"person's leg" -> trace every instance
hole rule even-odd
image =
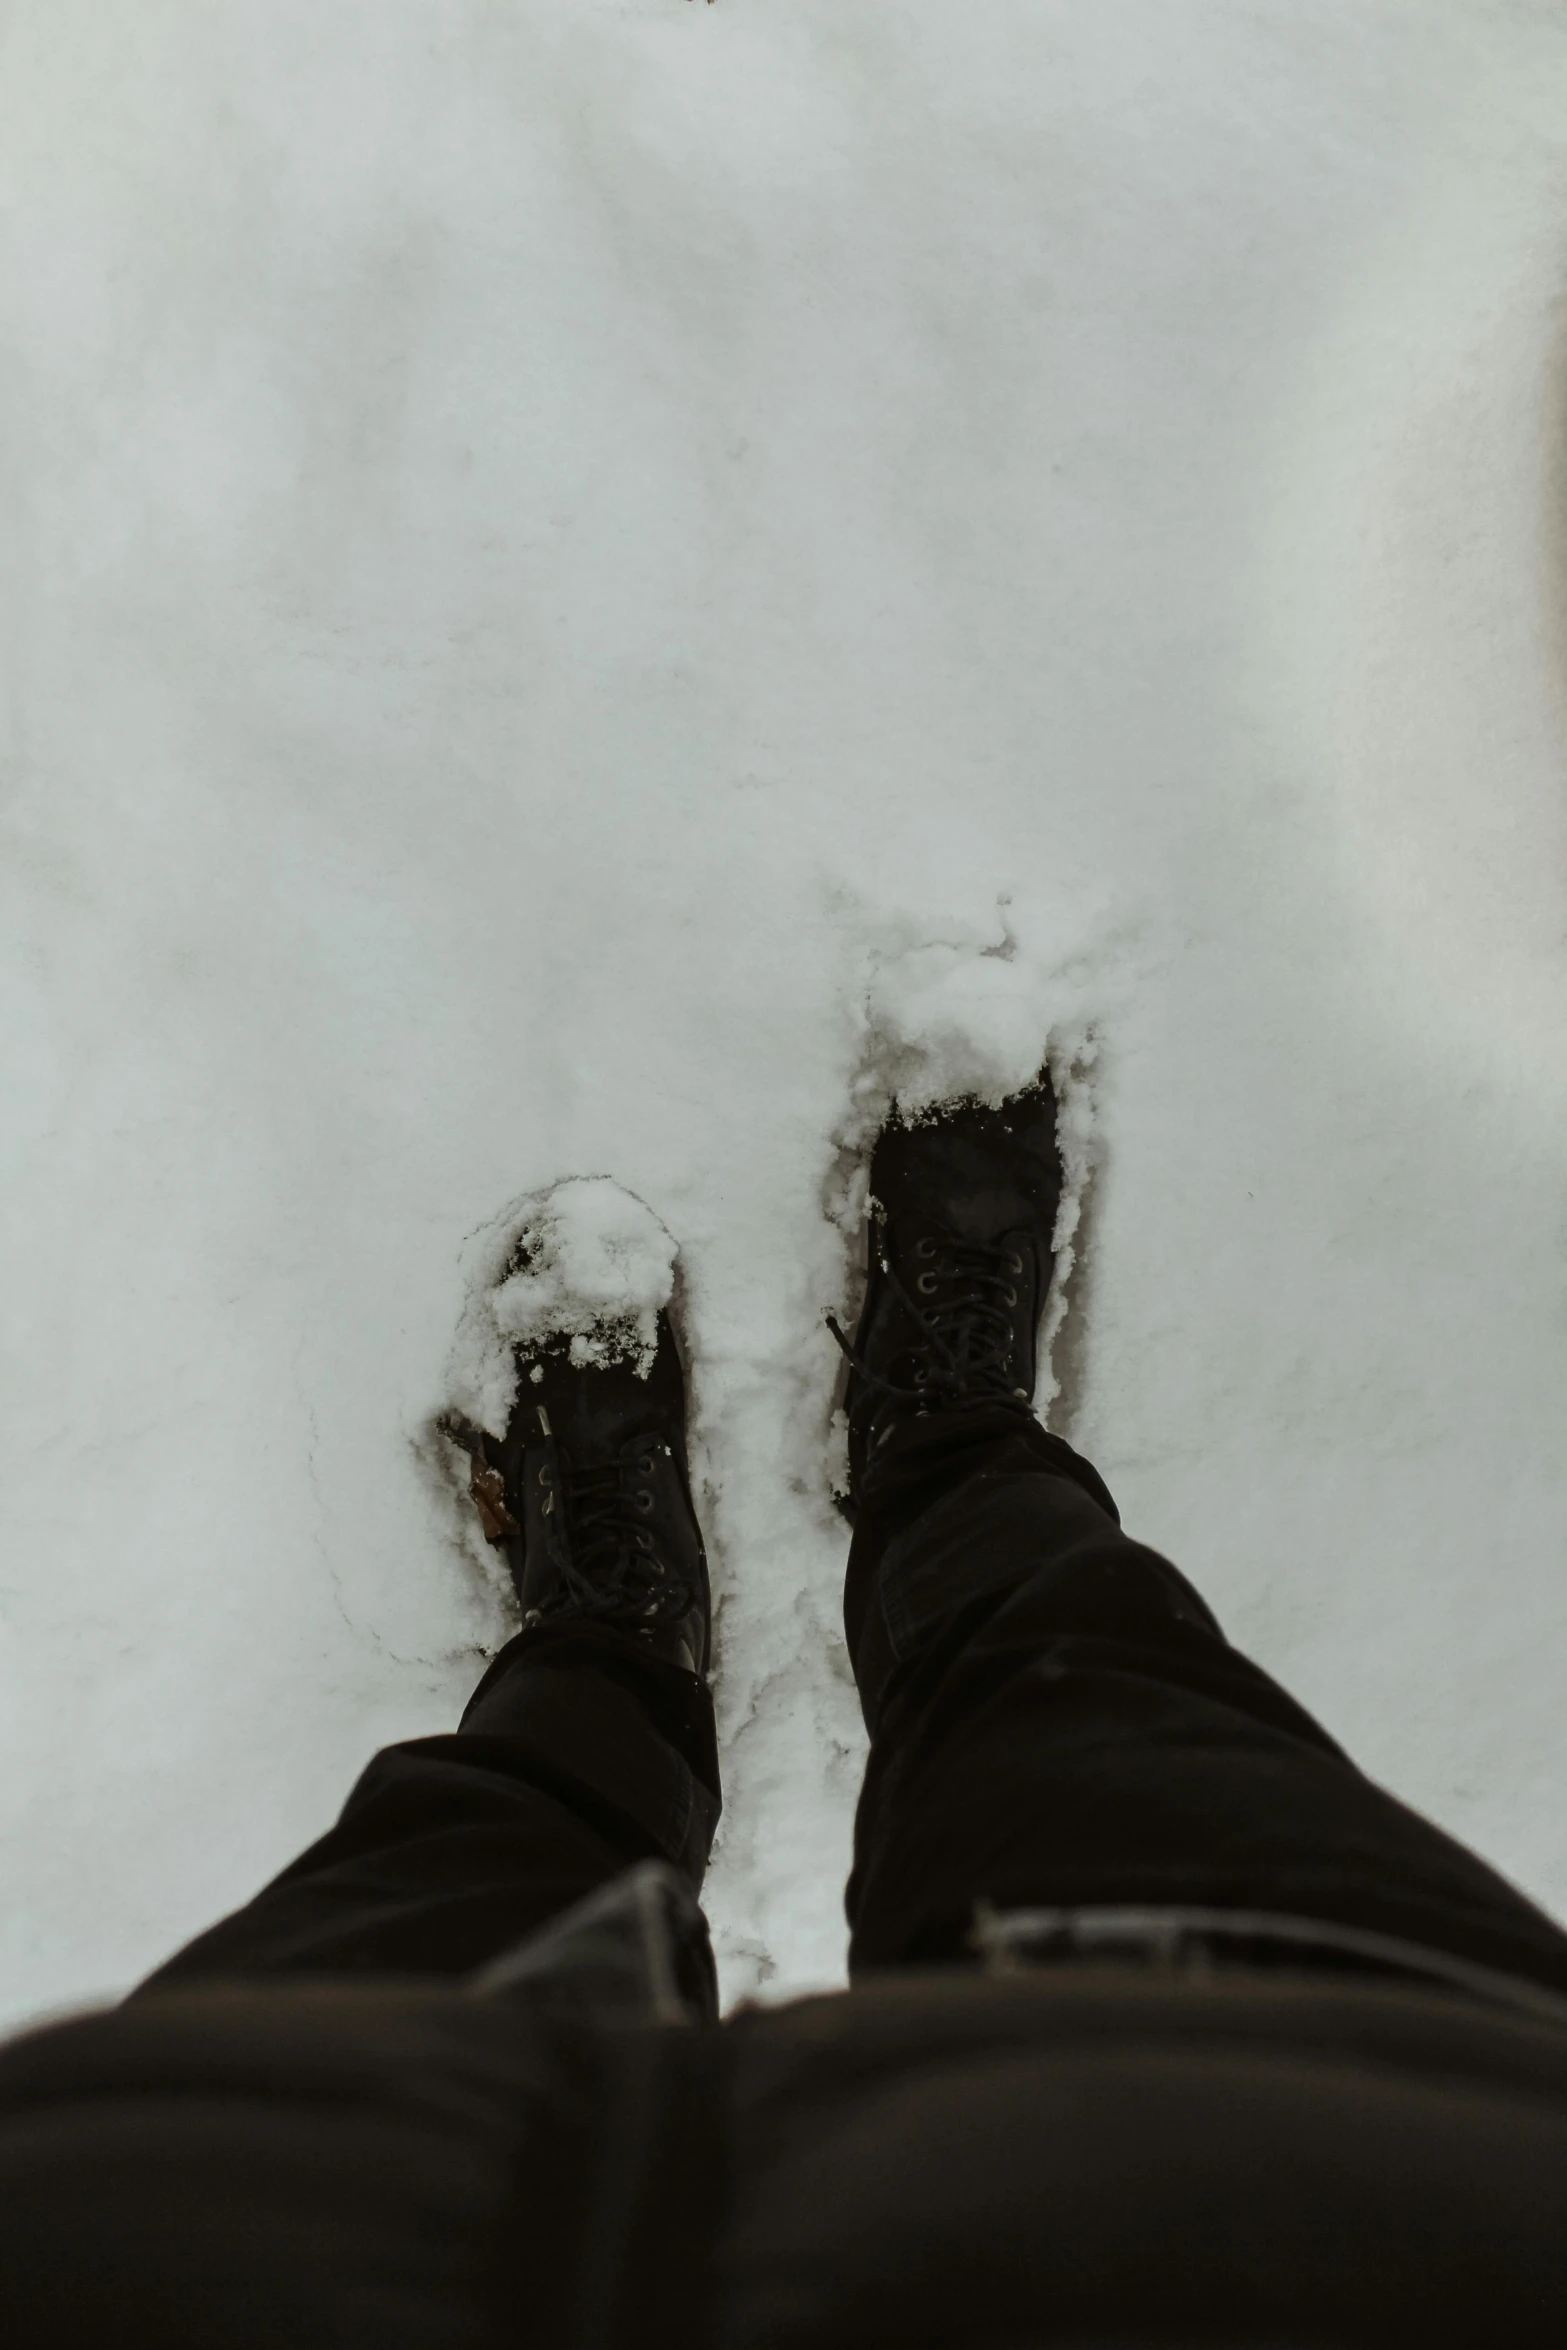
[[[721,1803],[708,1681],[709,1592],[686,1461],[684,1380],[667,1316],[660,1319],[657,1353],[644,1370],[635,1354],[579,1367],[564,1340],[544,1343],[525,1359],[510,1422],[499,1440],[466,1431],[475,1448],[475,1490],[488,1528],[507,1553],[524,1627],[491,1664],[454,1734],[399,1744],[374,1757],[336,1825],[248,1904],[188,1945],[140,1987],[147,1993],[230,1977],[386,1974],[457,1977],[481,1967],[639,1860],[663,1859],[699,1889]]]
[[[460,1975],[476,1969],[641,1858],[665,1858],[699,1888],[719,1810],[719,1785],[711,1701],[703,1678],[637,1651],[630,1636],[611,1627],[568,1625],[520,1635],[495,1657],[455,1733],[390,1747],[371,1760],[335,1826],[246,1906],[208,1930],[148,1979],[144,1992],[235,1976],[381,1974]]]
[[[1429,1946],[1460,1959],[1567,1988],[1567,1936],[1483,1863],[1367,1780],[1297,1703],[1227,1642],[1201,1597],[1169,1561],[1125,1535],[1099,1475],[1032,1416],[1036,1329],[1049,1284],[1060,1181],[1052,1095],[1044,1080],[995,1111],[961,1103],[924,1122],[891,1121],[872,1156],[872,1253],[847,1398],[856,1529],[846,1582],[845,1625],[872,1740],[850,1878],[851,1970],[963,1957],[979,1903],[1001,1909],[1171,1905],[1292,1915]]]
[[[1002,1908],[1163,1904],[1286,1913],[1395,1937],[1567,1989],[1567,1935],[1480,1860],[1364,1777],[1304,1709],[1227,1642],[1200,1596],[1168,1561],[1124,1534],[1102,1481],[1063,1441],[1003,1411],[908,1420],[881,1448],[861,1496],[846,1592],[846,1623],[872,1737],[849,1893],[852,1970],[962,1957],[978,1901]]]

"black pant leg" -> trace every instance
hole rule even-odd
[[[1199,1595],[1167,1560],[1124,1535],[1103,1482],[1063,1441],[1003,1414],[917,1422],[888,1440],[860,1510],[846,1591],[846,1622],[872,1739],[849,1890],[852,1970],[961,1956],[977,1899],[1002,1907],[1176,1904],[1285,1912],[1400,1937],[1567,1989],[1567,1935],[1483,1862],[1365,1778],[1305,1710],[1226,1641]]]
[[[393,1746],[377,1755],[356,1785],[336,1825],[245,1906],[199,1937],[148,1979],[144,1992],[223,1978],[292,1975],[460,1975],[484,1964],[639,1859],[663,1857],[699,1887],[721,1804],[712,1711],[706,1686],[694,1675],[646,1657],[631,1637],[589,1625],[522,1633],[500,1652],[483,1678],[456,1733]]]

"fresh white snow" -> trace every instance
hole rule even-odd
[[[585,1368],[630,1360],[646,1378],[658,1347],[658,1317],[673,1298],[677,1244],[647,1205],[608,1177],[577,1176],[552,1184],[534,1198],[512,1203],[470,1249],[469,1298],[448,1370],[449,1408],[498,1437],[504,1431],[516,1392],[518,1354],[549,1340],[568,1339],[571,1361]]]
[[[318,1834],[377,1743],[450,1726],[506,1619],[429,1442],[487,1246],[555,1184],[612,1181],[678,1249],[699,1501],[715,1570],[728,1805],[709,1893],[730,1996],[841,1976],[840,1892],[862,1736],[836,1619],[845,1531],[831,1504],[836,1354],[820,1316],[852,1297],[858,1167],[884,1102],[1053,1065],[1070,1086],[1076,1258],[1053,1351],[1052,1419],[1102,1467],[1131,1527],[1190,1571],[1227,1624],[1382,1779],[1567,1910],[1567,21],[1541,0],[515,0],[16,1],[0,18],[0,1149],[1,2009],[8,2020],[119,1990]]]

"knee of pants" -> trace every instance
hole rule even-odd
[[[872,1606],[867,1610],[854,1662],[869,1721],[877,1710],[894,1671],[929,1646],[956,1614],[987,1598],[1014,1616],[1024,1606],[1042,1629],[1153,1629],[1180,1624],[1222,1641],[1219,1625],[1193,1587],[1167,1559],[1123,1534],[1072,1480],[1027,1471],[977,1475],[891,1543],[880,1563]]]

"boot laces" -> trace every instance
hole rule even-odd
[[[1016,1282],[1024,1261],[1007,1245],[972,1242],[938,1229],[918,1239],[913,1253],[922,1266],[913,1295],[883,1250],[878,1259],[883,1276],[920,1333],[895,1351],[915,1358],[913,1381],[899,1382],[872,1367],[861,1350],[847,1338],[835,1316],[827,1315],[828,1327],[853,1368],[872,1390],[889,1400],[932,1409],[977,1402],[1000,1402],[1031,1409],[1031,1397],[1017,1385],[1012,1314],[1018,1301]]]
[[[672,1565],[651,1529],[652,1488],[632,1483],[619,1462],[576,1468],[564,1462],[552,1434],[548,1439],[549,1479],[544,1515],[555,1518],[559,1536],[551,1548],[558,1574],[556,1586],[529,1616],[585,1615],[649,1625],[681,1618],[696,1604],[686,1573]]]

